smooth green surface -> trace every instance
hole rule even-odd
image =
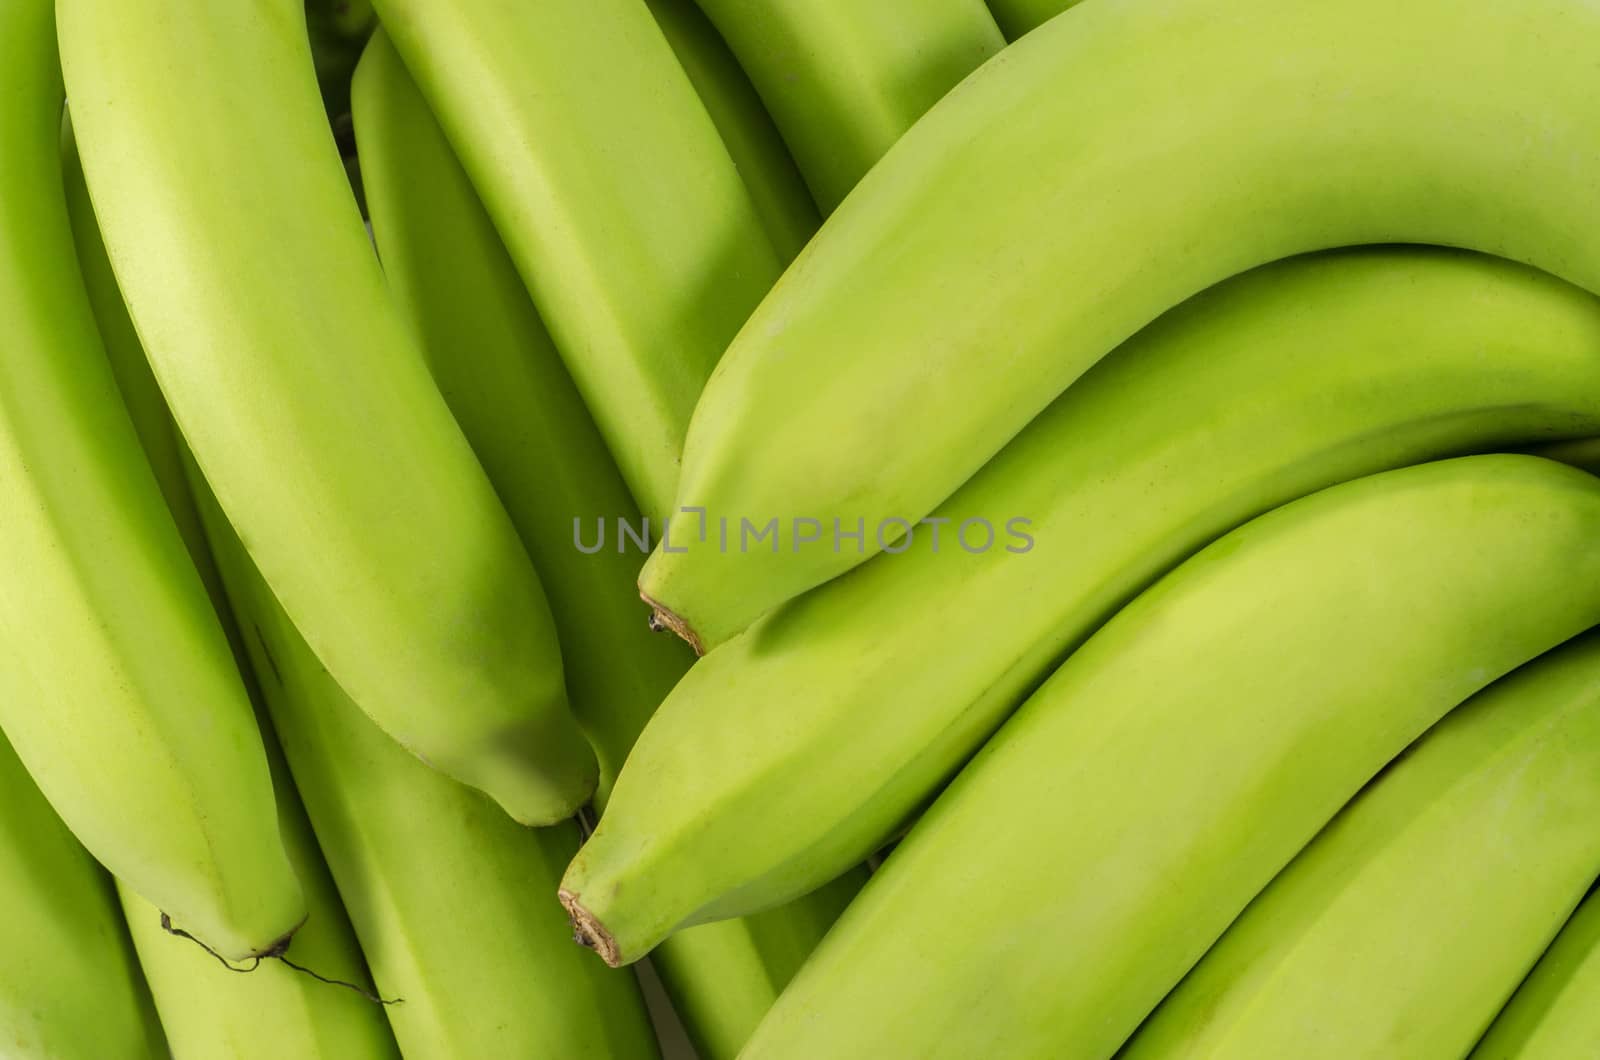
[[[642,0],[554,0],[533,4],[512,0],[375,0],[382,22],[448,135],[498,229],[641,510],[658,522],[671,506],[688,420],[712,367],[782,269],[757,210],[712,119]]]
[[[596,767],[566,707],[556,635],[543,592],[513,528],[427,371],[414,337],[390,301],[318,100],[301,4],[287,0],[182,7],[158,0],[61,0],[61,51],[89,190],[119,284],[169,408],[221,504],[298,628],[351,695],[398,741],[449,775],[489,792],[519,821],[544,824],[570,815],[592,792]]]
[[[1418,1060],[1454,1060],[1467,1054],[1600,873],[1600,637],[1590,635],[1530,663],[1453,712],[1368,787],[1260,894],[1118,1055],[1124,1060],[1166,1058],[1342,1060],[1390,1056]]]
[[[1351,244],[1399,241],[1459,246],[1520,260],[1600,293],[1600,242],[1587,237],[1600,223],[1600,107],[1592,59],[1600,45],[1600,7],[1589,0],[1286,3],[1281,0],[1095,0],[1030,34],[971,75],[900,139],[802,253],[730,348],[694,414],[676,503],[738,520],[807,517],[875,528],[888,517],[915,521],[933,510],[1093,363],[1168,308],[1237,272],[1300,252]],[[653,555],[641,586],[714,646],[777,604],[861,563],[877,548],[870,535],[866,553],[820,545],[744,552],[683,539],[686,555]]]
[[[1003,47],[1004,39],[982,0],[714,0],[698,0],[751,78],[790,147],[824,215],[831,213],[861,178],[918,118],[960,81]]]
[[[669,636],[650,633],[631,587],[639,555],[616,550],[616,517],[638,526],[638,513],[517,274],[458,162],[385,36],[373,39],[359,69],[352,98],[373,226],[391,290],[418,330],[434,376],[508,509],[539,571],[558,618],[570,700],[597,753],[601,768],[600,805],[640,730],[693,660],[688,648]],[[675,938],[655,956],[658,971],[705,1060],[730,1059],[865,877],[853,872],[825,892],[748,921],[710,926]],[[596,519],[606,522],[606,547],[591,555],[576,550],[573,519],[581,520],[582,540],[593,543]]]
[[[1471,1055],[1476,1060],[1567,1060],[1600,1054],[1600,891],[1594,892],[1584,901]]]
[[[104,1060],[108,1057],[155,1060],[167,1055],[160,1028],[109,878],[74,838],[47,803],[4,738],[0,736],[0,899],[6,914],[0,918],[0,1054],[25,1058],[47,1057],[53,1060]]]
[[[987,5],[1008,40],[1014,41],[1063,12],[1078,5],[1083,0],[987,0]]]
[[[1249,903],[1373,775],[1451,708],[1502,675],[1600,620],[1600,482],[1580,471],[1527,456],[1476,456],[1392,471],[1333,487],[1259,517],[1191,558],[1102,627],[986,745],[900,843],[793,982],[748,1045],[744,1059],[997,1056],[1062,1060],[1109,1056]]]
[[[1592,433],[1600,423],[1600,300],[1525,267],[1453,250],[1383,248],[1309,256],[1262,268],[1198,296],[1146,330],[1075,385],[934,515],[943,526],[919,527],[903,555],[885,555],[789,604],[701,661],[672,693],[647,729],[570,884],[600,891],[592,910],[631,947],[643,947],[683,920],[740,913],[805,892],[886,843],[1067,651],[1164,570],[1253,515],[1338,481],[1425,460]],[[990,550],[974,555],[960,546],[961,523],[989,519],[997,537]],[[1035,545],[1020,555],[1006,522],[1025,517]]]
[[[791,262],[820,225],[818,210],[786,144],[749,79],[716,30],[692,0],[647,0],[652,14],[704,104],[748,190],[768,236],[782,263]]]
[[[51,6],[47,0],[18,0],[0,9],[0,291],[6,350],[0,369],[0,542],[8,573],[0,597],[0,726],[57,812],[94,856],[186,928],[232,956],[268,947],[297,926],[306,908],[278,835],[267,766],[251,710],[223,636],[117,392],[78,269],[63,183],[60,137],[63,94]]]

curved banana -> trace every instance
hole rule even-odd
[[[268,770],[248,700],[219,627],[121,403],[78,272],[60,162],[61,85],[50,0],[18,0],[0,9],[0,76],[6,101],[0,119],[0,295],[8,344],[0,375],[0,548],[8,563],[0,605],[0,726],[57,812],[94,856],[212,947],[235,958],[271,948],[296,928],[306,909],[279,835]]]
[[[380,30],[366,50],[353,86],[354,115],[373,229],[392,291],[420,335],[432,372],[517,526],[556,609],[571,703],[600,760],[596,805],[603,806],[615,776],[651,714],[687,669],[692,656],[682,644],[649,633],[629,592],[637,561],[608,538],[589,555],[597,520],[612,533],[618,516],[637,527],[639,518],[622,480],[471,185],[388,40]],[[707,926],[675,937],[655,958],[665,985],[705,1060],[732,1057],[863,879],[854,878],[751,920]]]
[[[1591,634],[1527,665],[1452,713],[1359,796],[1259,895],[1117,1055],[1122,1059],[1295,1057],[1304,1060],[1392,1056],[1416,1060],[1454,1060],[1467,1055],[1599,875],[1600,871],[1600,635]]]
[[[709,114],[742,178],[773,247],[784,265],[793,260],[821,224],[817,208],[790,152],[752,84],[716,30],[692,0],[647,0],[650,10]]]
[[[695,666],[661,706],[635,748],[597,830],[565,881],[632,955],[681,924],[743,913],[804,893],[887,842],[1060,659],[1135,592],[1210,540],[1257,513],[1344,479],[1434,458],[1594,433],[1600,421],[1600,301],[1548,276],[1492,258],[1441,249],[1383,247],[1290,259],[1231,280],[1173,311],[1090,372],[921,527],[903,554],[884,556],[784,607]]]
[[[830,214],[862,177],[917,119],[961,80],[1005,46],[1005,41],[983,0],[771,0],[697,0],[750,77],[790,147],[823,214]]]
[[[390,302],[317,100],[301,4],[292,0],[197,6],[166,0],[60,0],[61,49],[87,181],[118,281],[169,406],[207,479],[296,625],[353,697],[396,739],[440,770],[489,793],[519,822],[547,823],[569,816],[592,792],[596,766],[566,706],[553,622],[535,574],[506,516],[426,370],[414,338]]]
[[[1586,899],[1503,1010],[1472,1054],[1473,1060],[1563,1060],[1600,1054],[1600,888]]]
[[[246,975],[228,970],[189,940],[172,936],[162,928],[158,911],[126,886],[118,889],[142,969],[152,992],[175,1060],[274,1060],[290,1056],[302,1060],[399,1060],[399,1053],[381,1005],[350,990],[324,983],[274,960],[264,961]],[[310,914],[284,955],[316,974],[371,991],[370,979],[364,960],[275,739],[268,733],[263,736],[278,793],[280,827],[293,864],[305,889]]]
[[[145,1060],[166,1056],[166,1046],[108,877],[68,831],[35,786],[9,744],[0,735],[0,900],[7,914],[0,918],[0,1039],[8,1056],[47,1057],[56,1060]]]
[[[755,1033],[743,1060],[785,1057],[1108,1057],[1253,898],[1364,783],[1447,711],[1504,673],[1592,626],[1600,616],[1600,480],[1534,456],[1470,457],[1396,470],[1338,485],[1264,515],[1198,553],[1113,618],[1065,663],[939,797],[839,921]]]
[[[1008,40],[1014,41],[1068,9],[1077,6],[1083,0],[987,0],[988,7]]]
[[[726,548],[687,530],[650,558],[639,585],[665,621],[711,648],[775,605],[849,569],[943,501],[1084,370],[1165,309],[1243,269],[1308,250],[1359,243],[1412,242],[1462,246],[1526,262],[1600,293],[1600,242],[1586,238],[1600,221],[1600,123],[1592,58],[1600,42],[1600,6],[1589,0],[1284,3],[1279,0],[1090,2],[1028,35],[967,79],[902,138],[794,263],[724,356],[693,417],[675,509],[704,509],[713,518],[783,521],[779,550]],[[795,550],[791,520],[818,519],[828,532]],[[835,520],[847,531],[864,524],[866,547],[835,547]]]
[[[334,681],[289,621],[191,465],[191,482],[270,713],[318,841],[360,941],[379,994],[404,1001],[385,1009],[401,1051],[407,1057],[645,1058],[655,1056],[654,1039],[633,977],[612,974],[573,945],[560,910],[536,897],[551,886],[580,840],[575,821],[535,830],[521,828],[476,793],[415,761],[374,726]]]
[[[657,524],[671,506],[688,421],[702,387],[729,342],[777,277],[781,266],[749,193],[705,108],[642,0],[549,0],[536,4],[509,4],[492,0],[374,0],[381,19],[472,178],[640,508]]]

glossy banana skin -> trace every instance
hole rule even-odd
[[[1235,272],[1304,251],[1377,241],[1461,246],[1529,263],[1588,289],[1600,292],[1600,245],[1591,239],[1600,192],[1600,118],[1591,59],[1600,40],[1600,7],[1591,0],[1530,0],[1524,3],[1283,3],[1278,0],[1113,0],[1083,5],[1010,46],[943,99],[897,143],[819,233],[731,345],[694,414],[676,503],[733,519],[818,518],[825,526],[921,519],[968,478],[1085,369],[1163,311]],[[761,613],[865,560],[852,548],[738,552],[686,533],[674,542],[685,554],[655,553],[641,575],[641,590],[709,649]]]
[[[795,156],[823,214],[829,214],[894,142],[942,96],[1006,44],[983,0],[881,0],[872,4],[849,0],[698,0],[751,78]]]
[[[1471,1054],[1474,1060],[1556,1060],[1593,1055],[1600,1051],[1600,889],[1585,900]]]
[[[1467,1054],[1573,911],[1600,871],[1600,656],[1600,638],[1593,633],[1528,664],[1457,709],[1369,786],[1250,905],[1118,1055],[1124,1060],[1163,1058],[1335,1058],[1397,1056],[1415,1060],[1454,1060]]]
[[[7,648],[0,674],[0,725],[48,800],[89,851],[185,928],[234,957],[268,948],[297,927],[306,909],[279,837],[267,766],[249,704],[222,634],[124,410],[103,352],[74,252],[60,162],[61,89],[51,4],[43,0],[21,0],[0,12],[0,73],[6,99],[0,126],[0,295],[8,350],[0,376],[0,543],[9,573],[0,607],[0,640]]]
[[[575,548],[573,519],[582,520],[582,538],[592,541],[597,518],[612,528],[619,515],[638,525],[638,513],[512,264],[459,164],[385,35],[380,30],[359,65],[353,93],[356,128],[373,228],[391,290],[419,333],[432,372],[517,526],[557,612],[570,701],[599,758],[601,774],[596,800],[601,807],[639,731],[693,660],[684,644],[648,631],[630,591],[637,555],[608,546],[589,555]],[[676,936],[656,954],[655,964],[703,1059],[732,1058],[789,979],[865,878],[855,871],[817,895],[748,920],[712,925]]]
[[[108,1057],[155,1060],[167,1054],[160,1027],[115,898],[110,879],[70,833],[45,800],[4,737],[0,735],[0,899],[8,914],[0,920],[0,1040],[8,1056],[47,1057],[57,1060],[101,1060]]]
[[[878,559],[784,607],[697,664],[661,706],[632,753],[603,819],[564,883],[633,957],[682,923],[745,913],[805,892],[889,841],[1061,658],[1143,587],[1207,542],[1260,512],[1346,479],[1425,460],[1592,433],[1600,417],[1600,300],[1526,267],[1463,252],[1417,248],[1375,248],[1310,256],[1267,266],[1208,291],[1151,326],[1079,381],[944,507],[941,547],[920,527],[908,551]],[[956,541],[962,520],[985,517],[998,531],[993,548],[973,555]],[[1023,555],[1003,527],[1013,517],[1026,517],[1035,546]]]
[[[1391,471],[1327,489],[1258,518],[1188,560],[1100,629],[985,746],[890,856],[774,1007],[745,1051],[746,1060],[786,1057],[1108,1057],[1272,878],[1373,775],[1450,709],[1498,677],[1593,625],[1600,614],[1600,482],[1582,472],[1531,456],[1473,456]]]
[[[642,0],[549,0],[534,5],[507,0],[376,0],[380,18],[452,142],[530,290],[639,507],[659,524],[671,506],[689,417],[713,365],[780,272],[780,260],[722,139]]]
[[[793,260],[821,223],[818,210],[785,142],[750,81],[714,27],[692,0],[646,0],[651,12],[703,103],[741,176],[774,249],[783,265]]]
[[[405,1001],[384,1009],[406,1058],[522,1057],[647,1058],[655,1055],[654,1040],[633,978],[609,972],[576,947],[556,904],[534,900],[553,886],[561,865],[579,843],[574,822],[533,830],[520,827],[479,794],[427,768],[386,738],[340,689],[294,629],[226,523],[216,502],[191,480],[267,703],[309,817],[382,996]]]
[[[443,772],[486,791],[522,823],[548,823],[572,814],[594,788],[595,764],[566,706],[554,626],[540,586],[514,530],[430,378],[413,338],[389,299],[317,99],[301,4],[275,0],[196,7],[167,0],[60,0],[61,44],[79,146],[101,229],[122,291],[169,406],[208,481],[296,624],[353,697],[396,739]]]

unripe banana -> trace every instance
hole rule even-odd
[[[1593,57],[1600,44],[1600,6],[1586,0],[1285,3],[1280,0],[1114,0],[1087,4],[1022,39],[967,79],[904,136],[827,223],[740,333],[707,386],[688,435],[676,508],[704,508],[714,518],[865,524],[869,545],[862,553],[814,542],[795,551],[786,528],[779,553],[726,549],[685,531],[649,559],[640,589],[674,623],[709,649],[775,605],[857,565],[878,548],[874,531],[926,516],[1090,365],[1167,308],[1238,271],[1303,251],[1357,243],[1410,242],[1461,246],[1524,261],[1600,293],[1600,242],[1585,237],[1600,224],[1600,107],[1595,106]]]
[[[758,1029],[743,1058],[966,1057],[1108,1058],[1252,899],[1364,783],[1452,707],[1506,672],[1590,627],[1600,616],[1600,480],[1534,456],[1473,456],[1392,471],[1336,486],[1262,516],[1198,553],[1123,610],[1084,644],[952,782],[851,905]]]
[[[790,147],[823,214],[831,213],[860,179],[918,118],[960,81],[1003,47],[1005,41],[983,0],[769,0],[697,0],[751,78]]]
[[[783,139],[752,84],[712,24],[691,0],[647,0],[650,10],[713,121],[745,185],[775,252],[783,264],[793,260],[820,224],[817,208]]]
[[[1579,908],[1472,1053],[1473,1060],[1559,1060],[1600,1055],[1600,889],[1595,890]]]
[[[1008,40],[1014,41],[1068,9],[1077,6],[1083,0],[987,0],[989,9]]]
[[[562,622],[559,626],[570,702],[598,754],[602,774],[595,801],[603,806],[617,771],[651,714],[688,667],[693,656],[682,644],[648,633],[629,590],[637,567],[632,555],[609,545],[587,555],[576,548],[574,521],[586,542],[592,540],[594,522],[639,521],[628,492],[467,177],[385,35],[379,31],[359,65],[353,91],[354,115],[373,228],[393,296],[415,325],[435,378],[516,524]],[[705,1060],[730,1059],[863,880],[854,873],[819,893],[749,920],[712,925],[676,936],[655,957],[661,977]]]
[[[157,910],[126,886],[119,891],[144,975],[149,983],[175,1060],[340,1060],[399,1059],[400,1055],[380,1002],[351,988],[372,991],[368,969],[280,753],[268,734],[268,754],[278,786],[281,827],[292,862],[305,888],[309,914],[284,956],[302,968],[347,986],[323,982],[276,960],[268,960],[244,974],[226,968],[192,942],[163,931]]]
[[[0,735],[0,906],[6,913],[0,920],[0,1045],[7,1056],[61,1060],[152,1060],[167,1055],[162,1033],[108,877],[68,831],[35,786],[9,744]],[[11,30],[17,24],[0,19]]]
[[[786,606],[697,664],[662,705],[633,751],[602,821],[564,884],[617,940],[622,956],[637,955],[680,924],[746,913],[806,892],[888,841],[1058,661],[1134,593],[1207,542],[1262,511],[1345,479],[1424,460],[1591,433],[1600,422],[1600,301],[1526,267],[1476,255],[1429,248],[1381,248],[1293,258],[1231,280],[1173,311],[1090,372],[914,534],[907,552],[882,557]]]
[[[633,977],[611,973],[575,946],[557,907],[536,899],[548,890],[580,839],[575,821],[530,831],[518,826],[477,793],[427,768],[386,738],[340,689],[289,621],[191,465],[191,482],[265,698],[294,778],[381,995],[402,1001],[385,1009],[402,1053],[409,1058],[539,1057],[632,1060],[656,1055],[654,1039]]]
[[[169,406],[204,473],[285,608],[341,684],[395,738],[441,771],[490,793],[518,821],[543,824],[569,816],[592,792],[596,765],[566,707],[555,630],[536,575],[491,487],[435,388],[408,328],[391,304],[319,105],[300,3],[287,0],[198,6],[167,0],[60,0],[61,48],[88,185],[120,286]]]
[[[672,503],[689,416],[707,378],[733,336],[779,275],[780,261],[723,141],[643,0],[548,0],[535,4],[501,0],[375,0],[379,15],[474,182],[640,508],[658,524]]]
[[[1393,1056],[1414,1060],[1456,1060],[1469,1052],[1600,873],[1600,664],[1600,635],[1592,634],[1524,666],[1452,713],[1346,808],[1253,902],[1118,1055],[1121,1059],[1294,1057],[1303,1060]]]
[[[60,163],[61,81],[49,0],[20,0],[0,8],[0,159],[0,295],[7,345],[0,380],[0,543],[8,571],[0,601],[0,726],[57,812],[91,853],[186,929],[233,958],[269,949],[295,929],[306,909],[279,835],[267,766],[248,700],[215,617],[119,399],[77,268]]]

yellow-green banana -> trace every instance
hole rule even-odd
[[[723,141],[643,0],[454,0],[375,0],[378,14],[474,182],[640,508],[658,524],[671,506],[688,419],[707,377],[736,331],[779,275],[780,261]]]
[[[435,378],[515,522],[557,611],[568,689],[574,710],[596,750],[601,771],[596,803],[603,806],[617,771],[653,711],[687,669],[692,657],[684,645],[649,634],[630,591],[637,560],[610,544],[590,554],[578,549],[575,533],[592,544],[596,521],[610,527],[619,516],[638,526],[637,510],[471,185],[388,40],[380,30],[359,65],[353,91],[354,115],[373,228],[391,290],[419,332]],[[676,937],[655,958],[663,980],[705,1060],[730,1059],[861,882],[858,874],[816,895],[747,921],[708,926]]]
[[[381,1004],[348,987],[372,990],[366,964],[287,770],[271,735],[265,736],[278,790],[281,829],[292,861],[305,889],[310,914],[283,956],[319,976],[335,979],[349,987],[324,982],[272,959],[245,973],[229,970],[189,940],[174,936],[161,929],[158,911],[126,886],[120,895],[144,974],[148,981],[175,1060],[398,1060],[400,1055]]]
[[[50,0],[19,0],[0,8],[0,72],[6,103],[0,110],[0,295],[8,346],[0,378],[0,548],[8,566],[0,601],[0,726],[57,812],[91,853],[187,930],[234,958],[271,948],[297,927],[305,905],[280,839],[267,766],[247,698],[205,593],[118,397],[77,265],[64,190],[60,151],[62,88]]]
[[[1472,1054],[1473,1060],[1569,1060],[1600,1055],[1600,888],[1586,899],[1509,1002]]]
[[[415,1058],[535,1057],[630,1060],[655,1056],[654,1040],[634,980],[609,972],[573,945],[558,908],[541,900],[580,839],[575,821],[535,830],[521,829],[481,795],[417,763],[371,723],[334,681],[289,621],[191,466],[196,498],[284,752],[380,994],[402,1002],[385,1008],[403,1055]]]
[[[108,877],[74,838],[39,792],[8,743],[0,735],[0,907],[6,911],[0,919],[0,1051],[9,1057],[57,1060],[154,1060],[167,1054],[150,995],[140,971]],[[14,30],[15,24],[0,17],[0,24]]]
[[[1469,1052],[1600,873],[1600,635],[1592,634],[1528,664],[1457,709],[1361,794],[1258,896],[1118,1055],[1123,1060],[1167,1058],[1341,1060],[1356,1057],[1456,1060]]]
[[[1008,40],[1015,40],[1070,8],[1077,6],[1083,0],[987,0],[989,9]]]
[[[60,0],[61,49],[88,186],[117,278],[168,405],[221,503],[287,611],[343,686],[391,735],[439,770],[490,793],[519,822],[544,824],[570,815],[592,791],[596,766],[566,706],[553,623],[535,574],[498,500],[427,372],[414,337],[391,304],[317,99],[302,6],[293,0],[198,6],[166,0]]]
[[[1089,373],[932,517],[903,554],[883,556],[782,608],[696,665],[662,705],[633,751],[604,816],[565,884],[632,957],[683,923],[745,913],[808,891],[886,842],[1055,664],[1130,596],[1205,543],[1255,514],[1341,480],[1434,458],[1591,433],[1600,421],[1600,300],[1526,267],[1477,255],[1431,248],[1376,248],[1309,256],[1267,266],[1208,291],[1163,318]]]
[[[784,264],[792,260],[821,224],[817,208],[783,139],[752,84],[716,30],[692,0],[646,0],[653,16],[701,99],[745,185],[776,253]]]
[[[831,213],[860,179],[918,118],[960,81],[1003,47],[1005,41],[983,0],[767,0],[698,0],[753,82],[794,155],[823,214]]]
[[[1124,609],[1085,643],[975,757],[891,854],[782,996],[745,1050],[744,1059],[879,1057],[1107,1058],[1255,896],[1363,784],[1447,711],[1500,676],[1600,620],[1600,482],[1583,472],[1528,455],[1468,457],[1391,471],[1329,488],[1260,517],[1197,554]]]
[[[712,519],[780,520],[780,550],[725,548],[682,515],[642,572],[641,591],[674,624],[710,648],[773,606],[858,564],[946,498],[1085,369],[1164,310],[1238,271],[1300,252],[1346,244],[1408,242],[1455,245],[1521,260],[1600,293],[1600,243],[1586,236],[1600,221],[1600,116],[1592,57],[1600,43],[1600,6],[1586,0],[1285,3],[1280,0],[1112,0],[1085,4],[1007,48],[943,99],[892,148],[790,268],[723,357],[692,419],[675,509],[704,509]],[[835,522],[849,532],[864,524],[866,548],[833,548]],[[796,549],[792,522],[818,519],[826,533]]]

